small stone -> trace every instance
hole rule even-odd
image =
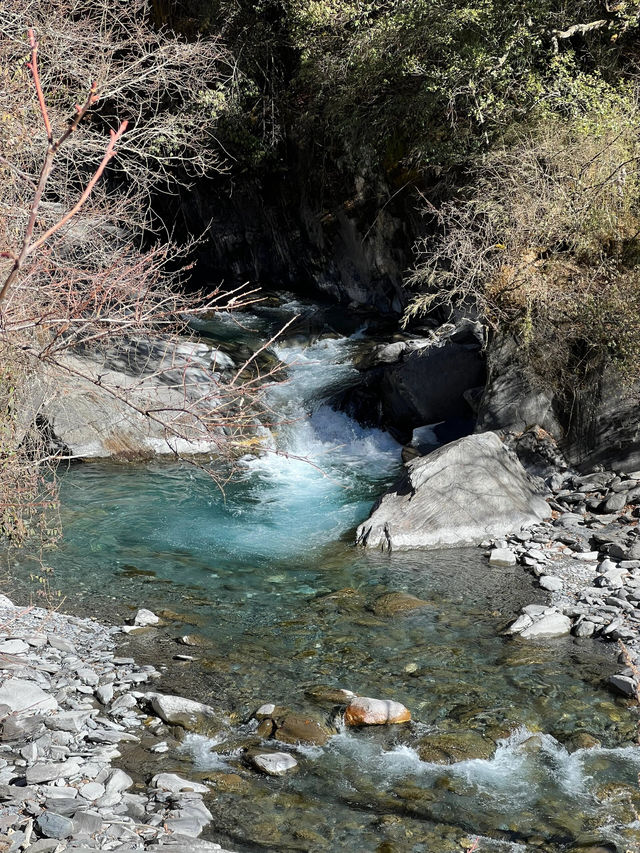
[[[14,609],[15,607],[14,603],[6,596],[0,593],[0,609]]]
[[[72,835],[74,828],[73,821],[67,817],[52,812],[46,811],[39,815],[36,819],[36,823],[41,833],[47,838],[64,839]]]
[[[142,608],[138,610],[134,618],[134,625],[139,626],[149,626],[158,624],[160,620],[158,616],[150,610]]]
[[[209,793],[209,788],[205,785],[187,780],[175,774],[169,773],[161,773],[154,776],[151,781],[151,786],[161,790],[173,793],[185,792],[198,793]]]
[[[85,800],[93,801],[98,799],[104,795],[106,790],[102,784],[95,782],[89,782],[80,787],[78,792]]]
[[[114,694],[114,688],[112,684],[104,684],[97,687],[95,692],[96,697],[101,704],[106,706],[110,703],[113,698]]]
[[[407,722],[411,720],[411,713],[403,704],[390,700],[383,700],[364,697],[357,697],[350,702],[345,712],[345,723],[349,726],[390,724]]]
[[[281,776],[297,767],[297,762],[295,758],[288,753],[279,752],[275,753],[255,754],[251,759],[255,767],[270,776]]]
[[[517,559],[515,552],[507,548],[496,548],[490,552],[489,563],[492,566],[512,566],[516,565]]]
[[[591,637],[595,633],[596,625],[592,622],[588,620],[583,620],[574,627],[573,632],[576,637],[583,638]]]
[[[260,720],[273,715],[276,709],[275,705],[271,703],[268,703],[261,705],[255,713],[254,716],[257,720]]]
[[[551,575],[543,575],[538,582],[543,589],[553,592],[562,590],[564,585],[562,579],[559,577]]]

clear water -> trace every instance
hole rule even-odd
[[[614,651],[591,641],[568,639],[527,644],[502,638],[498,633],[519,607],[540,595],[520,569],[491,569],[476,549],[406,554],[369,553],[352,548],[353,529],[400,467],[400,447],[384,433],[363,429],[325,403],[332,390],[353,378],[352,356],[362,344],[362,331],[349,337],[316,337],[310,344],[291,335],[276,351],[289,366],[289,382],[272,390],[281,425],[264,436],[265,454],[243,458],[239,477],[222,494],[207,476],[189,466],[158,464],[139,466],[96,464],[70,469],[62,481],[64,543],[50,555],[57,583],[73,607],[120,618],[138,606],[175,612],[167,627],[125,641],[136,656],[168,667],[161,688],[195,697],[219,709],[221,733],[212,739],[191,734],[178,750],[158,759],[152,769],[176,769],[211,779],[218,792],[208,804],[215,818],[209,836],[237,851],[460,851],[478,838],[479,850],[558,850],[609,841],[630,849],[639,843],[637,818],[640,751],[634,744],[636,720],[627,707],[601,687],[602,678],[616,669]],[[297,754],[299,771],[281,780],[258,776],[243,762],[243,749],[260,742],[249,716],[263,702],[273,702],[337,725],[337,733],[325,747],[287,748]],[[308,691],[319,684],[348,688],[362,694],[401,701],[412,710],[412,724],[344,732],[331,707],[317,703]],[[223,318],[203,330],[219,340],[252,347],[269,336],[274,324],[301,307],[290,305],[249,317],[241,330]],[[407,591],[430,602],[424,609],[393,617],[374,615],[374,599],[388,591]],[[419,755],[429,735],[457,737],[463,749],[448,766]],[[171,660],[182,649],[174,640],[181,633],[198,634],[197,662],[185,665]],[[491,749],[480,758],[472,751],[480,736]],[[601,745],[583,749],[586,733]],[[15,568],[18,583],[29,566]]]

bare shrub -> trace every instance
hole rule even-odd
[[[264,410],[263,385],[278,372],[278,365],[261,372],[254,357],[223,378],[215,359],[206,363],[184,342],[192,317],[237,309],[255,300],[255,293],[246,289],[190,296],[181,289],[179,268],[190,248],[148,238],[152,193],[221,166],[213,137],[216,115],[223,105],[234,68],[216,41],[187,43],[166,32],[155,32],[146,24],[147,5],[143,0],[78,2],[0,0],[0,74],[6,84],[0,96],[0,117],[6,131],[0,140],[0,259],[0,395],[0,533],[15,540],[24,540],[35,517],[41,533],[51,530],[45,510],[55,505],[55,485],[50,468],[55,461],[37,424],[44,387],[52,377],[91,387],[104,398],[114,399],[131,414],[132,422],[152,424],[172,453],[205,449],[228,462],[255,428],[257,414]],[[121,370],[109,369],[115,353],[127,362]],[[221,483],[226,475],[217,467],[206,468]],[[26,24],[37,23],[39,40],[31,29],[25,42]]]
[[[408,309],[407,319],[440,308],[464,305],[479,312],[493,330],[508,329],[515,333],[540,372],[559,386],[580,381],[608,358],[631,377],[640,372],[640,290],[637,283],[640,270],[640,135],[640,115],[632,98],[622,98],[583,117],[564,122],[553,120],[492,151],[471,173],[468,190],[439,210],[429,209],[438,224],[438,237],[425,239],[418,246],[418,262],[408,282],[420,291]]]

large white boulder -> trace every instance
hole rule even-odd
[[[458,439],[425,456],[409,461],[405,474],[375,505],[369,518],[357,529],[357,543],[369,547],[399,550],[477,545],[486,539],[507,536],[551,516],[550,508],[537,489],[535,482],[526,472],[517,458],[502,442],[495,433],[488,432]]]

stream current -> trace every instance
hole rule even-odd
[[[608,842],[621,850],[640,849],[638,776],[640,761],[634,712],[602,687],[603,678],[617,669],[614,649],[589,640],[522,641],[502,638],[499,633],[522,604],[543,599],[521,567],[490,569],[479,549],[383,554],[353,548],[353,530],[400,468],[400,448],[387,433],[362,427],[327,404],[328,396],[354,378],[353,357],[365,343],[365,328],[348,335],[326,334],[285,339],[274,349],[288,367],[289,381],[270,392],[283,424],[266,437],[267,453],[242,459],[239,475],[222,493],[203,473],[187,465],[159,463],[140,465],[89,464],[72,468],[62,477],[63,543],[49,555],[57,585],[73,609],[120,620],[142,606],[164,613],[169,625],[126,641],[122,652],[167,668],[159,688],[210,703],[220,714],[220,731],[210,737],[191,733],[177,750],[149,760],[149,771],[174,770],[211,780],[214,793],[207,803],[215,818],[205,835],[237,851],[378,851],[382,853],[451,853],[478,845],[478,851],[584,849]],[[399,700],[413,712],[411,724],[345,731],[337,718],[338,733],[323,747],[286,747],[300,762],[296,772],[281,778],[262,777],[243,763],[243,750],[259,741],[250,715],[266,701],[336,723],[333,709],[312,695],[318,685],[346,688],[362,695]],[[224,317],[199,329],[233,355],[238,345],[256,347],[289,315],[308,308],[286,300],[278,309],[258,309],[239,326]],[[430,602],[428,607],[395,616],[375,615],[372,606],[379,594],[406,591]],[[196,634],[196,649],[177,646],[177,635]],[[25,560],[13,570],[17,585],[31,569]],[[172,658],[185,650],[198,659],[189,664]]]

